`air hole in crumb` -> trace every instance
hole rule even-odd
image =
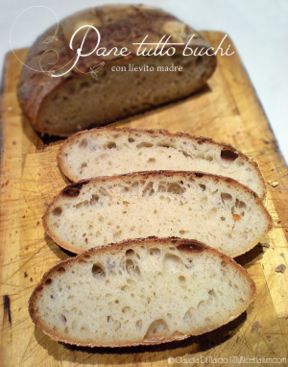
[[[146,142],[142,142],[138,144],[135,146],[138,148],[146,147],[145,148],[151,147],[154,145],[152,143]]]
[[[67,321],[67,319],[65,315],[63,314],[60,315],[61,321],[65,324]]]
[[[239,157],[238,153],[230,149],[225,148],[221,150],[221,158],[224,160],[233,161]]]
[[[93,264],[92,268],[91,272],[92,271],[93,276],[97,278],[101,278],[105,277],[105,272],[102,266],[98,263],[97,264]]]
[[[137,264],[135,264],[135,262],[131,259],[127,259],[125,263],[125,267],[127,272],[131,275],[132,274],[138,275],[140,274],[140,270]]]
[[[59,207],[55,207],[52,212],[52,214],[56,216],[60,216],[62,213],[62,207],[58,206]]]
[[[87,147],[88,144],[87,139],[84,138],[80,141],[79,146],[80,148],[84,148]]]
[[[52,283],[52,279],[51,278],[47,278],[45,282],[46,285],[48,285]]]
[[[168,186],[167,191],[170,192],[177,194],[181,194],[185,192],[185,188],[181,187],[181,185],[177,183],[170,183]]]
[[[202,190],[203,191],[207,190],[206,189],[206,185],[202,184],[199,184],[199,186]]]
[[[223,193],[222,191],[221,195],[221,199],[223,203],[227,202],[232,200],[232,196],[228,193]]]
[[[144,196],[147,192],[150,197],[155,191],[153,187],[153,182],[148,182],[146,186],[143,189],[142,195]]]
[[[159,256],[160,254],[160,249],[156,248],[153,248],[149,249],[149,254],[153,256]]]
[[[186,322],[190,321],[192,319],[194,311],[194,308],[192,307],[190,307],[186,312],[184,315],[183,320]]]
[[[244,202],[237,199],[236,198],[235,206],[238,208],[246,208],[246,204]]]
[[[235,222],[240,220],[241,218],[242,217],[238,214],[232,214],[233,219]]]
[[[126,306],[122,308],[122,313],[126,313],[130,312],[131,308],[128,306]]]
[[[164,143],[160,143],[156,144],[160,147],[167,148],[173,148],[173,146],[168,143],[162,142]]]
[[[180,283],[184,283],[186,280],[185,276],[181,275],[178,277],[178,279]]]
[[[158,319],[158,320],[153,321],[148,328],[146,333],[144,337],[144,341],[145,340],[153,339],[158,336],[162,336],[168,332],[168,326],[166,322],[162,319]]]
[[[131,137],[129,137],[128,140],[129,143],[132,143],[136,141]]]
[[[94,204],[97,202],[98,202],[99,198],[100,197],[96,194],[92,194],[91,198],[89,202],[89,204],[93,205]]]
[[[170,253],[166,253],[163,262],[164,267],[169,271],[173,270],[178,267],[183,265],[183,262],[180,257]]]
[[[215,290],[214,289],[210,289],[208,292],[209,295],[215,297],[216,295]]]
[[[117,147],[115,142],[108,142],[106,146],[108,149],[113,149]]]
[[[135,253],[136,252],[132,249],[127,249],[125,253],[126,256],[133,256]]]

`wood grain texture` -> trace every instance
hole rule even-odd
[[[221,142],[231,144],[258,162],[266,182],[277,182],[274,187],[267,183],[268,192],[265,202],[273,218],[274,228],[263,241],[271,245],[264,253],[260,245],[238,260],[247,268],[257,285],[257,298],[246,314],[221,329],[203,336],[164,346],[118,350],[98,349],[91,351],[84,349],[70,349],[51,340],[35,328],[28,314],[27,303],[33,288],[39,281],[43,273],[60,260],[68,256],[44,235],[41,218],[48,202],[65,184],[65,180],[61,175],[56,165],[56,155],[60,141],[45,144],[39,136],[35,134],[21,113],[16,96],[16,88],[21,66],[13,52],[6,56],[2,105],[2,120],[3,150],[1,168],[1,211],[0,234],[1,238],[0,279],[2,305],[0,310],[1,322],[1,344],[0,365],[4,367],[49,366],[110,366],[120,364],[124,366],[197,366],[196,358],[227,358],[235,356],[266,358],[284,357],[288,359],[288,270],[284,273],[274,272],[278,264],[287,264],[288,256],[287,238],[288,234],[288,170],[278,150],[276,142],[256,95],[238,56],[218,57],[218,68],[206,89],[192,97],[122,122],[115,125],[151,128],[164,128],[172,131],[182,131],[210,137]],[[218,44],[223,34],[208,31],[205,35],[214,46]],[[27,50],[17,50],[16,55],[22,58]],[[205,366],[215,366],[211,360],[207,359]],[[231,358],[228,366],[239,366]],[[180,360],[167,360],[172,357],[187,358]],[[284,366],[285,362],[276,365]]]

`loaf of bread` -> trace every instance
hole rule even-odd
[[[209,245],[231,256],[237,256],[251,249],[270,228],[271,219],[262,202],[255,193],[236,181],[228,178],[200,173],[169,171],[159,172],[155,171],[99,178],[79,182],[68,186],[56,197],[48,208],[44,217],[44,225],[48,234],[57,244],[75,253],[79,253],[90,248],[103,246],[111,243],[129,239],[144,238],[151,236],[163,237],[178,236],[184,238],[193,238]]]
[[[264,182],[256,163],[250,160],[244,155],[230,146],[218,144],[207,138],[196,138],[184,133],[170,133],[164,130],[148,130],[103,128],[90,130],[78,133],[67,139],[62,146],[58,155],[58,164],[63,174],[73,181],[100,176],[109,176],[139,171],[168,170],[199,171],[233,178],[251,189],[263,198],[265,191]]]
[[[65,19],[42,34],[30,49],[21,74],[18,91],[19,100],[23,111],[37,131],[55,135],[65,136],[88,127],[103,125],[171,101],[185,97],[203,87],[215,69],[216,56],[197,56],[195,50],[205,52],[210,46],[190,27],[164,11],[140,5],[106,5],[77,13]],[[104,56],[92,54],[87,57],[82,57],[73,69],[61,77],[51,77],[51,75],[62,74],[69,70],[76,56],[76,49],[80,46],[87,29],[82,29],[74,38],[72,51],[69,47],[69,42],[73,33],[82,25],[92,25],[99,30],[101,37],[100,47],[112,50],[115,46],[119,49],[126,47],[130,54],[127,58],[112,54]],[[175,54],[171,56],[136,56],[139,45],[134,44],[142,41],[147,34],[146,42],[155,43],[159,42],[163,36],[171,36],[169,42],[175,43]],[[97,42],[95,31],[90,31],[85,41],[83,53],[90,53]],[[178,44],[187,44],[194,33],[196,35],[189,44],[195,53],[191,56],[183,56],[184,46]],[[177,71],[163,71],[173,65],[182,68]],[[128,70],[116,71],[117,65]],[[129,71],[129,64],[134,67],[134,71]],[[147,65],[151,71],[143,70]],[[139,70],[135,71],[136,66]]]
[[[117,347],[122,346],[155,344],[184,339],[192,335],[198,335],[212,330],[234,319],[248,308],[255,295],[255,286],[245,270],[234,261],[215,250],[202,245],[198,242],[171,238],[138,240],[88,251],[78,256],[62,262],[45,274],[41,282],[31,296],[29,307],[30,315],[37,326],[46,334],[55,340],[71,344],[91,347],[100,346]]]

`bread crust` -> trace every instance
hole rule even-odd
[[[210,46],[194,29],[180,21],[174,16],[159,9],[140,5],[105,5],[78,12],[60,21],[38,37],[30,49],[20,76],[18,88],[18,97],[23,113],[31,122],[35,130],[54,135],[66,136],[70,133],[57,132],[51,127],[43,126],[39,121],[41,110],[51,93],[62,86],[68,79],[89,72],[91,66],[95,67],[104,60],[107,65],[126,63],[133,60],[136,56],[136,47],[131,43],[142,40],[145,34],[149,34],[149,39],[159,43],[159,35],[165,34],[165,25],[174,22],[181,26],[182,34],[171,28],[171,42],[187,42],[192,33],[199,37],[191,42],[191,47],[199,46],[205,48]],[[51,77],[45,72],[36,71],[40,67],[44,70],[49,70],[53,67],[56,69],[69,64],[73,59],[74,53],[69,47],[69,41],[74,31],[81,25],[86,24],[94,24],[99,30],[101,34],[101,46],[111,49],[113,47],[127,47],[131,53],[128,58],[112,55],[108,57],[102,56],[91,56],[83,58],[77,65],[77,70],[73,70],[63,77]],[[211,64],[211,72],[202,78],[198,89],[203,86],[216,68],[216,56],[209,56]],[[56,51],[58,59],[55,65],[51,66],[51,60],[42,57],[48,55],[51,50]],[[95,39],[88,35],[85,44],[95,46]],[[182,51],[183,46],[175,46],[177,55]]]
[[[187,339],[191,336],[195,336],[203,334],[222,326],[238,317],[253,301],[256,295],[256,288],[255,284],[248,274],[246,270],[232,259],[215,249],[207,246],[196,240],[182,239],[175,237],[162,238],[151,237],[144,239],[139,239],[124,241],[117,243],[113,243],[103,247],[90,249],[81,254],[63,261],[57,264],[44,274],[40,282],[34,290],[29,300],[29,314],[35,325],[42,330],[42,332],[56,341],[84,347],[123,347],[145,345],[154,345]],[[222,261],[236,269],[250,282],[250,296],[244,308],[240,307],[235,312],[225,323],[215,325],[215,327],[199,329],[197,332],[190,335],[177,333],[168,338],[157,338],[138,342],[128,341],[124,343],[114,344],[107,344],[97,343],[89,341],[85,342],[77,340],[71,340],[62,336],[46,326],[44,322],[39,318],[34,308],[38,295],[45,286],[45,282],[48,278],[52,278],[68,266],[72,265],[88,258],[92,255],[101,253],[117,251],[129,246],[130,247],[142,245],[149,247],[155,246],[155,242],[162,244],[166,243],[176,245],[180,251],[193,251],[193,246],[197,247],[196,251],[205,251],[220,257]],[[192,242],[192,249],[189,249]]]
[[[257,195],[257,194],[247,187],[237,181],[227,177],[219,176],[201,172],[177,171],[146,171],[142,172],[130,173],[116,176],[104,176],[86,180],[79,181],[66,186],[52,201],[48,206],[43,217],[43,224],[46,232],[52,240],[61,247],[73,253],[80,254],[83,250],[61,240],[50,230],[48,223],[48,217],[51,209],[56,201],[62,196],[70,189],[75,190],[75,189],[80,190],[85,185],[89,183],[107,182],[107,181],[111,182],[119,180],[122,181],[128,180],[133,177],[143,178],[146,179],[150,177],[178,177],[185,178],[192,177],[195,179],[205,177],[215,182],[220,181],[226,182],[235,187],[237,187],[249,194],[255,199],[256,203],[261,209],[267,221],[267,229],[266,234],[272,227],[272,219],[269,213],[263,204],[262,200]],[[233,258],[239,256],[251,250],[260,240],[260,238],[248,244],[243,252],[233,254]]]
[[[262,184],[262,188],[263,194],[259,197],[264,200],[266,193],[266,187],[265,182],[258,165],[255,161],[251,159],[247,156],[230,145],[225,143],[217,142],[210,138],[199,136],[194,136],[188,133],[184,132],[177,132],[173,133],[165,129],[142,129],[130,128],[120,127],[122,128],[114,127],[103,127],[101,128],[96,128],[88,130],[84,130],[76,133],[67,138],[61,146],[56,157],[58,166],[61,171],[69,180],[73,182],[77,182],[77,178],[70,174],[69,170],[65,167],[64,160],[64,154],[65,148],[71,144],[73,144],[76,139],[84,135],[89,134],[103,134],[113,132],[136,133],[146,134],[151,136],[160,134],[165,137],[172,138],[185,138],[190,140],[199,144],[208,144],[222,149],[226,149],[237,153],[239,157],[252,165],[257,173],[259,177]]]

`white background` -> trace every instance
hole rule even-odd
[[[283,154],[288,161],[288,29],[288,0],[153,0],[144,0],[140,2],[164,8],[199,30],[217,30],[227,32],[233,40],[247,69],[269,119]],[[0,69],[2,70],[4,55],[10,49],[9,36],[14,21],[18,16],[12,37],[12,48],[29,46],[39,34],[56,21],[52,11],[36,7],[42,5],[52,9],[59,19],[77,10],[106,3],[111,3],[116,1],[80,0],[0,0]],[[117,2],[139,3],[140,1],[128,0],[130,1],[121,0]],[[32,6],[37,6],[25,12],[19,17],[20,12]]]

